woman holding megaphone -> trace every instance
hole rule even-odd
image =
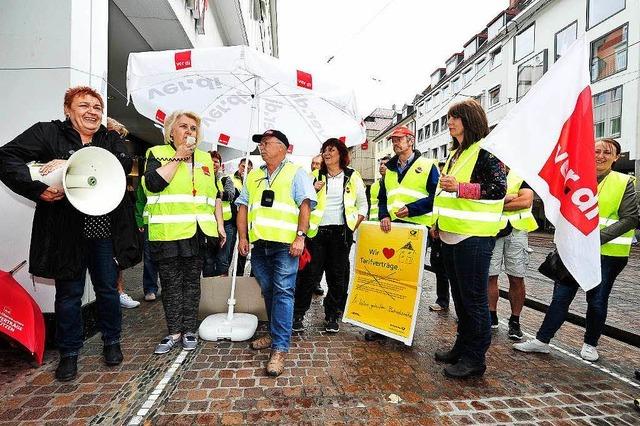
[[[167,353],[180,342],[184,350],[194,350],[197,345],[197,316],[200,297],[200,280],[203,264],[201,253],[204,248],[206,239],[218,239],[221,247],[226,240],[223,222],[221,200],[213,180],[214,168],[212,160],[207,152],[196,148],[201,139],[201,118],[194,113],[186,111],[175,111],[166,118],[164,125],[165,145],[155,146],[147,150],[147,159],[143,182],[147,199],[145,210],[148,220],[148,230],[151,255],[158,266],[158,270],[163,291],[163,304],[169,334],[160,341],[155,350],[156,355]]]
[[[51,173],[62,167],[73,153],[87,146],[103,148],[115,155],[126,174],[131,170],[132,162],[118,133],[108,130],[101,124],[104,105],[101,95],[90,87],[81,86],[68,89],[64,97],[65,121],[38,122],[0,149],[0,179],[14,192],[36,202],[29,257],[29,272],[35,275],[55,280],[56,343],[60,353],[60,360],[55,375],[58,380],[67,381],[76,378],[78,354],[83,345],[81,305],[87,268],[95,291],[99,319],[98,323],[104,344],[104,360],[107,365],[119,365],[123,359],[120,347],[121,321],[121,309],[116,283],[117,269],[131,267],[140,260],[132,207],[126,195],[120,200],[112,200],[117,207],[110,213],[100,216],[85,214],[74,207],[60,184],[47,184],[32,178],[27,163],[33,162],[44,163],[39,171],[40,177]],[[94,204],[102,201],[99,189],[95,189],[97,196]]]

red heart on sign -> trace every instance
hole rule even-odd
[[[394,256],[395,252],[396,251],[392,248],[383,248],[383,255],[388,259],[389,259]]]

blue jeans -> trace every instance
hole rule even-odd
[[[261,287],[269,319],[272,342],[272,349],[287,352],[289,349],[292,330],[294,299],[299,258],[289,255],[289,244],[259,240],[254,245],[252,252],[252,268]]]
[[[473,236],[453,245],[442,243],[442,258],[451,287],[451,291],[458,320],[458,335],[453,349],[461,354],[461,358],[474,365],[485,365],[485,355],[491,343],[491,322],[488,304],[488,274],[491,256],[495,243],[495,237],[479,237]]]
[[[587,304],[586,321],[584,343],[596,347],[606,321],[608,306],[608,299],[616,278],[626,265],[628,261],[628,257],[601,256],[601,283],[586,293]],[[552,299],[536,337],[540,342],[549,343],[565,320],[571,304],[579,288],[578,284],[569,284],[555,281]]]
[[[62,356],[77,355],[83,344],[83,324],[81,310],[81,306],[85,285],[86,270],[88,269],[96,296],[96,305],[98,313],[98,325],[101,332],[104,346],[120,342],[122,317],[119,296],[116,286],[118,268],[114,260],[112,239],[97,239],[95,240],[86,240],[86,251],[83,261],[81,277],[70,280],[55,280],[56,343]]]
[[[216,261],[215,268],[216,272],[215,275],[219,275],[228,274],[236,238],[237,229],[233,221],[224,221],[224,227],[227,239],[224,246],[219,249],[216,256]]]
[[[144,264],[143,275],[143,290],[145,295],[150,293],[157,294],[158,292],[158,274],[156,265],[153,260],[150,252],[148,236],[148,227],[145,226],[144,234],[143,257]]]

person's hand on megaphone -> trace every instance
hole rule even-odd
[[[66,160],[59,159],[55,159],[53,160],[48,162],[41,166],[39,170],[40,175],[45,176],[57,169],[65,166],[67,162]]]
[[[48,202],[52,202],[60,200],[65,197],[63,186],[56,184],[48,187],[40,194],[39,198],[44,201]],[[68,160],[54,159],[42,165],[38,170],[39,176],[46,176],[58,169],[59,169],[65,166]]]
[[[46,202],[52,202],[61,200],[65,196],[63,187],[57,186],[49,186],[46,190],[39,195],[40,199]]]

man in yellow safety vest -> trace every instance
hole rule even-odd
[[[286,355],[289,349],[292,330],[295,287],[299,261],[298,257],[302,254],[311,211],[316,206],[316,194],[306,173],[302,168],[286,160],[286,155],[289,142],[286,136],[278,130],[267,130],[263,134],[253,135],[253,141],[258,142],[261,156],[266,164],[248,174],[239,197],[235,202],[238,207],[237,222],[239,243],[238,248],[240,254],[246,256],[249,251],[249,245],[253,243],[252,256],[252,269],[261,287],[269,319],[269,333],[253,341],[250,346],[255,350],[271,348],[271,354],[266,370],[269,376],[278,376],[283,372]]]
[[[410,223],[428,226],[431,224],[431,215],[435,193],[439,178],[439,171],[435,160],[423,157],[420,152],[414,149],[415,137],[413,132],[405,126],[397,126],[390,135],[395,155],[386,164],[386,172],[381,182],[378,197],[378,215],[381,230],[388,233],[391,229],[391,222],[399,222]],[[380,340],[385,336],[372,331],[367,331],[364,338],[369,341]]]
[[[525,279],[529,258],[528,233],[537,229],[538,225],[532,214],[533,192],[526,182],[510,170],[507,176],[507,192],[503,208],[501,230],[497,235],[489,270],[489,285],[488,289],[489,307],[493,329],[498,329],[497,305],[499,296],[498,279],[503,265],[509,281],[509,300],[511,307],[508,336],[513,340],[521,340],[523,336],[520,326],[519,319],[525,300]]]

